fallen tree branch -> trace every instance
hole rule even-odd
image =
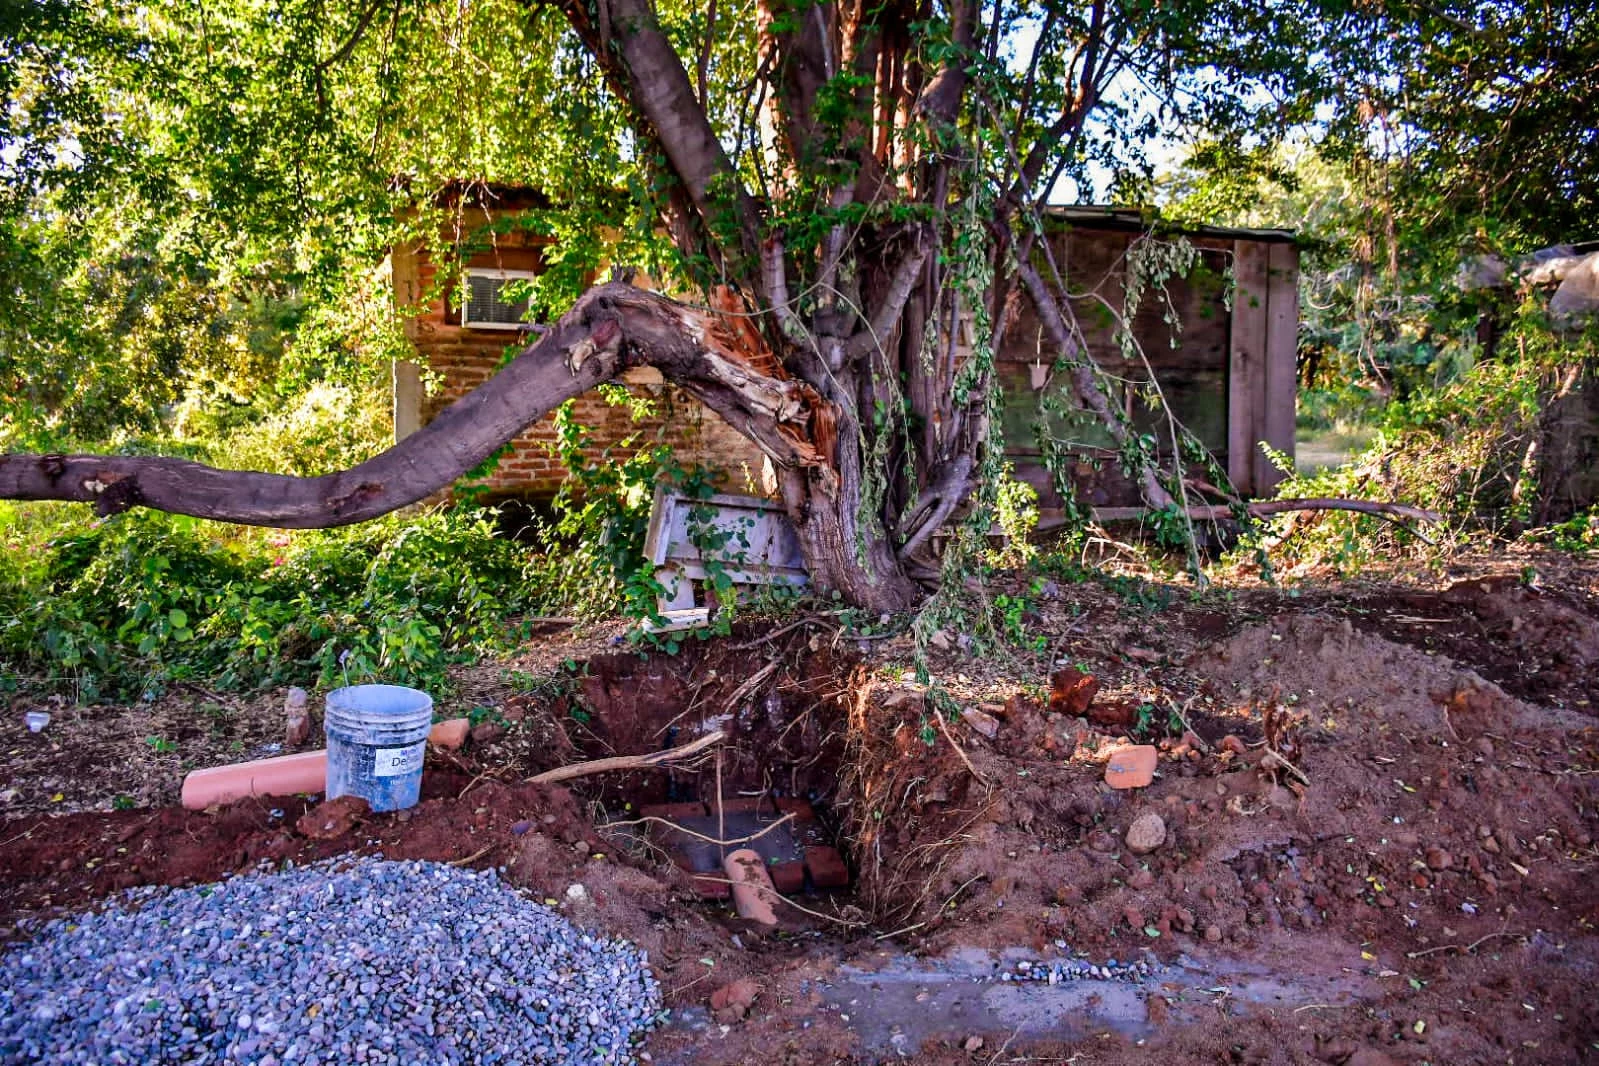
[[[424,427],[372,459],[345,470],[311,478],[222,469],[166,456],[0,454],[0,499],[57,500],[91,503],[102,516],[142,506],[214,520],[284,528],[324,528],[368,520],[415,502],[445,488],[547,412],[635,365],[651,365],[747,435],[781,469],[816,468],[829,477],[831,459],[806,438],[806,429],[825,402],[804,382],[771,376],[752,364],[744,323],[714,308],[693,307],[620,283],[608,283],[589,290],[562,319],[488,381],[448,407]]]
[[[557,767],[526,779],[529,784],[548,784],[601,773],[646,769],[666,763],[682,760],[698,753],[724,740],[727,734],[718,730],[687,744],[663,751],[643,755],[615,756]]]

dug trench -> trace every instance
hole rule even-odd
[[[1527,702],[1445,654],[1372,631],[1357,612],[1171,610],[1154,624],[1127,624],[1120,605],[1089,598],[1069,614],[1118,638],[1072,657],[1100,687],[1042,660],[1031,683],[958,687],[969,656],[930,662],[958,699],[929,698],[881,648],[842,639],[824,623],[688,645],[676,656],[605,652],[543,674],[503,700],[462,753],[432,752],[421,804],[411,812],[377,816],[294,800],[246,801],[208,813],[169,808],[12,819],[0,826],[0,909],[12,937],[19,919],[75,910],[132,884],[208,882],[241,871],[355,851],[503,868],[505,877],[580,923],[630,938],[649,951],[672,1016],[643,1046],[654,1062],[1008,1061],[1433,1063],[1586,1061],[1595,1051],[1596,796],[1599,738],[1587,713]],[[798,860],[774,928],[738,918],[692,853],[761,832],[771,867]],[[685,762],[540,786],[525,779],[556,766],[677,747],[717,730],[724,738]],[[1119,790],[1106,784],[1106,763],[1129,740],[1154,744],[1158,769],[1148,786]],[[804,864],[804,847],[837,847],[850,884],[829,888]]]

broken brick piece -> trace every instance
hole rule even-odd
[[[787,895],[797,894],[803,890],[805,877],[805,866],[802,861],[793,860],[769,864],[768,871],[778,892]]]
[[[730,880],[735,908],[740,917],[764,925],[770,926],[778,924],[774,908],[776,892],[764,861],[758,853],[751,849],[746,848],[730,852],[723,861],[723,868]]]
[[[1152,745],[1125,745],[1112,750],[1106,763],[1104,780],[1113,789],[1143,788],[1151,784],[1158,759],[1157,749]]]
[[[460,749],[466,740],[470,727],[469,719],[462,717],[439,722],[431,727],[428,737],[428,742],[437,748],[451,751]]]
[[[810,875],[813,883],[817,888],[840,888],[847,887],[849,883],[849,874],[847,866],[838,850],[830,846],[807,846],[804,850],[804,864]]]

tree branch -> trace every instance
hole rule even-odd
[[[367,520],[415,502],[446,487],[551,409],[636,365],[652,365],[741,430],[782,468],[818,470],[824,480],[833,476],[833,455],[818,442],[817,424],[830,424],[832,409],[809,385],[785,378],[746,321],[709,309],[689,307],[618,282],[590,289],[558,323],[490,380],[450,406],[425,427],[380,455],[345,471],[314,477],[222,470],[189,461],[163,457],[0,455],[0,498],[86,502],[104,516],[143,506],[215,520],[287,528],[323,528]]]

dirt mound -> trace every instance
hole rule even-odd
[[[1530,585],[1521,576],[1499,575],[1458,582],[1443,591],[1410,590],[1363,599],[1352,617],[1358,627],[1424,650],[1435,651],[1472,666],[1515,696],[1532,701],[1562,704],[1599,716],[1599,621],[1590,602],[1570,590]]]

